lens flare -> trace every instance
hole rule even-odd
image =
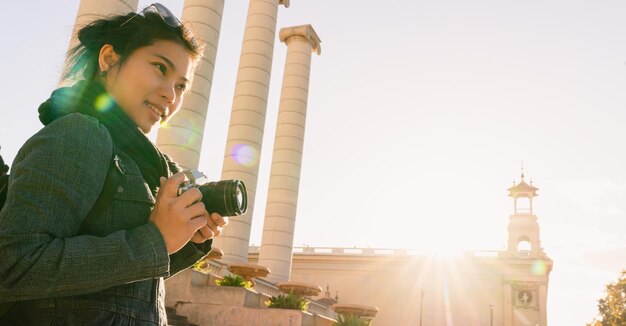
[[[203,126],[200,126],[200,122],[195,122],[190,119],[178,119],[174,122],[170,121],[166,122],[162,122],[158,129],[166,131],[171,130],[177,134],[177,139],[184,139],[184,141],[179,142],[178,145],[189,148],[196,148],[201,142],[201,130],[203,130]]]
[[[542,276],[545,275],[546,271],[546,264],[544,261],[540,260],[536,260],[533,262],[532,269],[533,274]]]
[[[97,110],[101,112],[106,112],[110,110],[113,107],[114,103],[113,99],[108,95],[106,93],[102,93],[104,94],[101,94],[96,97],[94,105],[96,109]]]
[[[258,150],[255,148],[246,144],[238,144],[233,146],[230,154],[233,159],[238,163],[246,167],[250,167],[258,163],[259,157]]]

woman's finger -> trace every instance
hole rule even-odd
[[[212,229],[207,226],[203,226],[205,227],[200,228],[196,233],[201,235],[202,236],[204,240],[202,241],[213,238],[215,234],[214,233]]]
[[[211,213],[209,217],[209,219],[215,223],[218,226],[222,227],[227,225],[228,223],[228,217],[221,216],[220,214],[216,213]]]
[[[195,188],[191,188],[186,191],[179,196],[178,197],[177,201],[182,205],[185,207],[188,207],[192,205],[197,202],[200,202],[202,198],[202,194],[199,189]]]
[[[198,244],[205,242],[207,240],[201,233],[197,232],[195,233],[194,233],[191,239],[191,241],[195,243],[200,243]]]
[[[206,213],[205,207],[203,203],[201,202],[197,202],[186,208],[185,215],[189,217],[190,219],[193,218],[201,216],[204,217],[205,221],[209,221],[209,217]]]
[[[164,182],[160,187],[159,194],[168,198],[173,198],[178,196],[178,189],[182,183],[186,180],[186,175],[181,172],[176,174],[175,174]]]
[[[203,227],[205,227],[207,223],[207,218],[203,215],[199,216],[197,216],[193,218],[189,221],[191,227],[197,231]]]

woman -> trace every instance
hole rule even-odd
[[[145,135],[156,125],[164,123],[180,109],[182,99],[188,91],[196,64],[202,52],[189,31],[161,4],[153,4],[138,14],[132,13],[96,21],[80,30],[78,36],[80,44],[70,52],[65,78],[72,79],[81,74],[83,79],[71,87],[57,89],[39,108],[40,119],[45,126],[24,144],[14,160],[6,204],[0,214],[0,302],[17,302],[0,319],[0,324],[19,325],[166,325],[163,280],[192,265],[210,251],[212,237],[219,235],[228,219],[217,214],[208,214],[200,201],[202,194],[195,188],[178,195],[178,187],[186,179],[176,164],[153,145]],[[102,196],[101,192],[111,170],[120,180],[113,197],[98,216],[86,225],[85,220]]]

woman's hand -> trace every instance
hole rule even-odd
[[[209,213],[205,211],[205,215],[207,222],[205,226],[196,231],[191,240],[196,243],[202,243],[207,240],[220,235],[223,229],[228,223],[228,217],[224,217],[216,213]]]
[[[151,213],[149,220],[156,225],[163,237],[167,250],[170,255],[181,249],[192,237],[198,230],[208,226],[209,219],[204,205],[201,201],[202,195],[198,189],[194,188],[189,189],[178,197],[178,189],[180,184],[184,182],[186,177],[183,173],[178,173],[167,179],[160,177],[160,188],[157,194],[155,206]]]

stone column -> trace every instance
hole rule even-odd
[[[547,324],[547,285],[540,285],[539,288],[539,309],[540,321],[539,326],[546,326]]]
[[[512,287],[511,283],[507,282],[504,285],[504,289],[503,316],[504,326],[513,326],[513,306],[514,302],[512,300]]]
[[[138,3],[138,0],[117,0],[113,1],[91,0],[81,0],[78,9],[68,49],[71,49],[78,44],[77,33],[79,30],[91,22],[104,17],[115,14],[124,14],[136,11]]]
[[[245,182],[248,193],[248,208],[245,214],[230,219],[229,225],[224,231],[222,235],[214,240],[215,245],[224,251],[223,261],[228,264],[247,262],[251,223],[254,210],[259,162],[264,128],[276,28],[276,21],[279,4],[289,7],[289,0],[250,0],[235,88],[221,179],[239,179]]]
[[[166,124],[159,129],[156,142],[158,147],[165,153],[171,156],[185,169],[198,169],[200,155],[207,112],[209,101],[217,49],[224,5],[224,0],[185,0],[181,20],[186,24],[190,24],[196,38],[204,43],[204,54],[195,72],[191,88],[186,96],[178,113]]]
[[[266,279],[275,283],[288,281],[290,274],[299,185],[306,117],[311,57],[312,52],[320,53],[320,40],[310,24],[280,29],[279,39],[287,44],[288,48],[286,58],[277,123],[264,224],[262,242],[259,255],[259,264],[270,268],[272,272]]]

